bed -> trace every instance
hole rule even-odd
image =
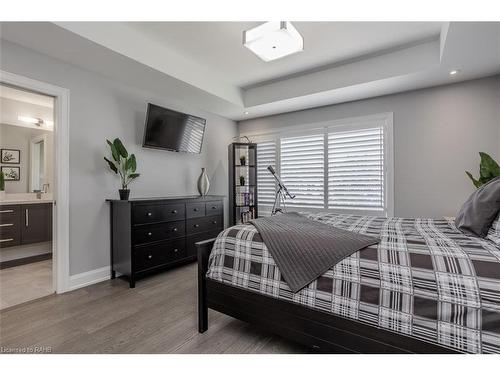
[[[208,308],[254,324],[323,352],[402,353],[500,353],[500,245],[492,240],[465,235],[456,228],[451,220],[390,218],[322,213],[301,213],[309,218],[339,228],[380,238],[380,243],[363,249],[344,259],[297,293],[292,294],[254,225],[237,225],[224,230],[216,239],[198,243],[199,332],[208,330]]]

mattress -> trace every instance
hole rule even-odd
[[[208,278],[282,300],[293,302],[404,335],[454,349],[466,353],[500,353],[500,246],[489,240],[465,235],[456,228],[453,222],[445,219],[391,218],[320,213],[309,214],[302,213],[308,217],[342,229],[379,237],[381,243],[363,249],[344,259],[297,293],[292,293],[267,249],[254,225],[236,225],[225,230],[217,237],[209,259]]]

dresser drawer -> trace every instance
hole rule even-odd
[[[222,231],[223,224],[223,220],[222,216],[210,216],[212,217],[207,217],[192,219],[187,220],[187,225],[186,232],[188,235],[193,234],[210,231],[216,230],[220,228]]]
[[[157,224],[145,225],[134,227],[133,232],[133,236],[132,240],[134,245],[163,240],[167,240],[172,239],[183,237],[185,236],[185,221],[179,221]]]
[[[146,224],[150,223],[171,221],[182,220],[185,218],[185,204],[173,204],[169,205],[133,205],[132,210],[133,224]]]
[[[20,205],[4,206],[0,205],[0,224],[20,223]]]
[[[135,266],[135,271],[141,271],[157,267],[180,260],[186,257],[185,239],[181,239],[179,240],[162,242],[160,243],[144,246],[138,246],[134,248]]]
[[[222,206],[222,202],[214,201],[216,202],[207,202],[205,205],[206,209],[206,216],[222,215],[223,214],[222,210],[223,204]]]
[[[188,219],[191,218],[204,217],[205,215],[205,203],[190,203],[186,204],[186,216]]]

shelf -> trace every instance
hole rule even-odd
[[[247,221],[251,217],[258,216],[257,197],[257,145],[245,143],[233,143],[228,146],[229,191],[229,224],[232,225],[243,220]],[[240,185],[240,177],[244,179],[245,185]],[[242,165],[240,158],[244,159],[244,165]]]

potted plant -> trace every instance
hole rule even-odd
[[[0,172],[0,200],[6,199],[5,198],[5,177],[3,172]]]
[[[241,166],[245,166],[246,164],[246,156],[242,155],[241,157],[240,155],[240,164]]]
[[[240,176],[239,178],[240,180],[240,186],[244,186],[245,184],[245,178],[244,176]]]
[[[116,174],[119,174],[121,181],[121,189],[119,189],[120,200],[128,200],[130,192],[128,185],[136,178],[140,176],[139,172],[135,174],[137,165],[135,155],[130,153],[130,155],[118,137],[112,142],[106,140],[111,150],[112,157],[113,161],[105,157],[103,158],[108,164],[109,168]]]
[[[479,177],[477,180],[473,177],[471,173],[467,171],[465,172],[467,176],[471,179],[475,187],[478,188],[496,177],[500,176],[500,167],[496,161],[490,156],[486,153],[482,152],[479,152],[480,158],[480,170]]]

